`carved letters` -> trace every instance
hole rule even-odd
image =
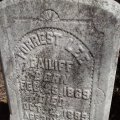
[[[66,69],[64,70],[69,72],[73,64],[73,62],[71,61],[60,60],[46,59],[39,58],[37,59],[33,58],[31,59],[30,60],[30,66],[33,67],[38,67],[42,68],[46,70],[53,70],[60,71],[64,69]]]
[[[48,45],[52,44],[57,45],[57,39],[62,37],[63,36],[59,33],[55,32],[43,32],[37,31],[37,33],[31,33],[27,38],[26,36],[22,39],[25,39],[25,41],[21,46],[19,49],[20,49],[20,51],[17,55],[22,58],[25,59],[25,55],[26,55],[32,50],[41,45]]]
[[[21,104],[20,104],[22,112],[23,120],[62,120],[60,119],[67,120],[89,120],[90,116],[90,112],[92,93],[92,84],[93,60],[92,56],[90,52],[80,40],[70,33],[66,31],[58,29],[52,28],[44,28],[32,31],[24,36],[15,48],[16,52],[15,57],[16,55],[16,68],[19,77],[17,78],[19,82],[18,83],[19,89],[20,95],[19,93],[20,98]]]

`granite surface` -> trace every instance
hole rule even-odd
[[[120,6],[113,0],[62,0],[17,0],[13,1],[5,0],[0,4],[0,37],[3,39],[0,39],[1,44],[0,45],[5,80],[7,85],[11,116],[10,120],[31,120],[29,119],[38,120],[42,119],[59,120],[67,120],[71,119],[76,120],[107,120],[109,115],[116,70],[119,50],[120,45],[119,41],[120,35]]]

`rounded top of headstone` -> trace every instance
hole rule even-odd
[[[65,0],[63,1],[76,2],[79,4],[79,3],[88,5],[93,6],[100,8],[102,8],[102,9],[112,13],[119,19],[120,17],[120,13],[119,15],[120,10],[120,6],[119,3],[118,3],[114,0]],[[5,7],[10,6],[14,4],[16,4],[16,5],[20,2],[29,2],[33,0],[13,0],[15,1],[11,0],[4,0],[0,2],[0,9],[4,9]],[[53,0],[51,1],[56,2],[57,0]],[[52,0],[46,0],[48,1],[44,1],[47,2]],[[58,0],[59,1],[61,0]]]

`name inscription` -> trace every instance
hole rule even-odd
[[[48,31],[44,32],[37,31],[36,33],[33,33],[28,36],[26,36],[23,38],[25,41],[21,46],[19,49],[20,49],[20,53],[17,54],[18,56],[24,59],[25,59],[27,54],[34,49],[39,46],[47,45],[51,45],[52,44],[57,45],[57,40],[62,37],[62,34],[55,32],[46,32]]]
[[[39,30],[34,33],[31,33],[27,36],[23,37],[22,40],[24,41],[22,45],[19,48],[19,52],[17,53],[17,57],[18,56],[23,59],[26,59],[26,55],[28,55],[30,51],[31,51],[38,47],[39,46],[47,46],[51,45],[58,46],[60,45],[60,42],[63,38],[64,40],[63,34],[59,32],[49,31],[44,31],[46,32],[40,31]],[[85,60],[89,61],[91,58],[89,52],[87,51],[86,50],[81,44],[74,44],[74,39],[72,38],[66,38],[68,42],[67,43],[65,47],[64,45],[64,49],[65,49],[69,52],[77,59],[80,64],[82,64]]]
[[[68,72],[69,72],[72,67],[73,63],[72,61],[59,60],[49,59],[44,59],[40,58],[36,59],[37,58],[33,58],[31,59],[30,60],[30,66],[33,67],[38,67],[42,68],[46,70],[53,70],[60,71],[64,70]]]

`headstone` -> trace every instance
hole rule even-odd
[[[0,4],[0,36],[1,56],[3,65],[4,75],[8,93],[11,116],[10,120],[108,120],[113,89],[116,70],[119,49],[120,45],[119,41],[120,37],[120,6],[114,0],[3,0]]]

